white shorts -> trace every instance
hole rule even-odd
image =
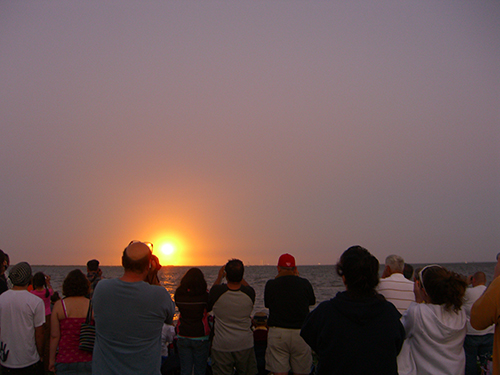
[[[294,374],[307,374],[311,373],[312,359],[311,349],[300,335],[300,329],[291,329],[275,327],[270,327],[268,334],[268,343],[265,357],[266,363],[266,370],[273,372],[289,372],[291,368]]]

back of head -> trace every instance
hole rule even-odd
[[[237,259],[230,259],[225,266],[226,278],[228,282],[233,282],[238,283],[242,281],[244,273],[244,266],[241,260]]]
[[[200,295],[206,293],[207,289],[207,284],[203,272],[198,268],[194,267],[189,269],[182,278],[179,286],[177,290],[193,295]]]
[[[38,272],[33,276],[32,283],[34,288],[42,288],[46,286],[46,281],[45,274],[42,272]]]
[[[485,285],[487,280],[486,281],[486,276],[484,272],[480,271],[479,271],[475,273],[472,278],[472,284],[474,287],[480,285]]]
[[[463,297],[467,287],[467,283],[463,277],[456,273],[448,270],[438,265],[431,265],[423,268],[420,272],[420,277],[423,289],[424,289],[433,304],[444,305],[446,309],[452,309],[456,311],[460,310],[463,302]]]
[[[385,261],[385,265],[389,267],[393,273],[403,273],[404,269],[404,265],[405,265],[403,257],[393,254],[388,256],[387,257]]]
[[[5,271],[1,268],[3,268],[3,264],[6,259],[6,255],[0,248],[0,272],[1,272]]]
[[[379,262],[368,250],[360,246],[352,246],[343,253],[337,265],[337,272],[339,275],[344,277],[347,290],[352,294],[359,297],[368,296],[376,294],[375,289],[379,281]]]
[[[81,270],[76,269],[69,272],[63,282],[62,290],[64,297],[81,296],[87,296],[90,292],[90,283],[86,277]]]
[[[413,279],[414,269],[410,264],[406,263],[405,263],[404,267],[403,274],[406,279],[411,280]]]
[[[286,270],[294,270],[296,266],[295,259],[291,254],[285,253],[280,256],[278,262],[278,267],[279,267]]]
[[[267,320],[268,318],[266,312],[256,312],[253,318],[253,320],[256,326],[264,326],[267,324]]]
[[[135,273],[140,274],[148,270],[151,258],[152,253],[149,246],[146,243],[138,241],[133,241],[124,249],[122,257],[122,265],[126,271]]]
[[[12,267],[9,274],[9,278],[14,286],[28,286],[31,281],[32,277],[32,273],[31,266],[26,262],[20,262]]]
[[[95,259],[94,259],[87,261],[87,267],[88,271],[89,271],[93,272],[98,271],[99,265],[99,261]]]

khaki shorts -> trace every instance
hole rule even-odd
[[[289,372],[290,368],[296,374],[308,374],[311,372],[312,360],[311,348],[305,342],[300,335],[300,329],[290,329],[274,327],[270,327],[268,334],[268,344],[265,357],[266,361],[266,370],[273,372]]]

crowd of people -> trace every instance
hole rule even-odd
[[[21,262],[11,267],[8,255],[0,250],[0,354],[1,374],[68,374],[98,375],[125,374],[237,375],[275,374],[365,374],[404,375],[444,374],[455,375],[500,374],[500,334],[494,335],[500,311],[500,260],[495,270],[495,277],[489,288],[483,271],[466,278],[439,265],[431,265],[415,270],[398,255],[388,255],[383,272],[379,277],[379,261],[362,246],[349,247],[340,258],[335,269],[345,285],[345,290],[310,311],[316,300],[313,287],[308,280],[300,276],[293,256],[285,253],[278,258],[276,277],[266,282],[263,302],[268,312],[258,312],[252,317],[256,293],[244,278],[244,265],[239,259],[232,259],[222,266],[213,285],[209,288],[202,271],[195,267],[185,273],[172,298],[159,281],[158,272],[161,267],[148,242],[131,241],[122,254],[123,276],[109,280],[103,277],[97,259],[87,262],[87,275],[77,269],[69,272],[62,285],[63,299],[52,289],[49,276],[39,272],[33,275],[29,263]],[[180,317],[174,322],[175,306]]]

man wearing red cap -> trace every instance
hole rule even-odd
[[[288,374],[291,368],[294,374],[310,374],[312,363],[311,349],[300,336],[300,330],[305,319],[309,312],[309,306],[314,305],[316,301],[313,289],[309,281],[298,276],[295,259],[292,255],[286,253],[280,256],[277,267],[278,275],[266,283],[264,295],[265,307],[269,308],[269,316],[268,323],[269,327],[268,340],[268,346],[266,352],[266,370],[270,371],[277,375]]]

